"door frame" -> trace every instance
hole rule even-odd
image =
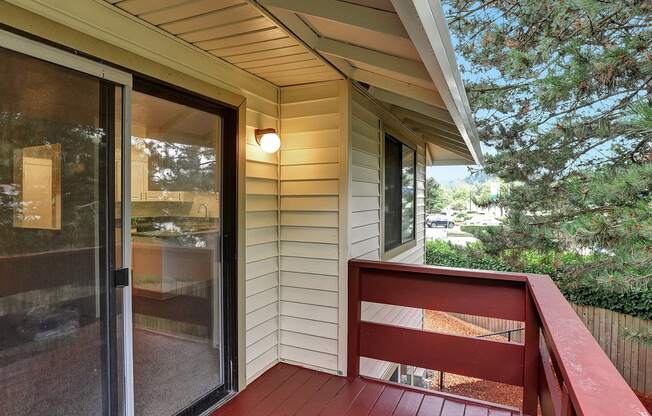
[[[239,157],[238,138],[238,111],[236,107],[145,75],[134,73],[133,90],[142,93],[220,116],[223,123],[223,131],[221,143],[220,205],[220,217],[221,251],[219,259],[222,278],[221,298],[222,304],[222,361],[224,376],[222,385],[203,396],[174,416],[191,416],[200,415],[213,407],[223,399],[238,390],[238,333],[237,316],[238,242],[238,181],[237,166]],[[130,147],[122,152],[131,157]],[[126,141],[130,146],[130,140]]]
[[[117,350],[119,346],[123,351],[123,376],[122,397],[125,416],[133,416],[133,382],[132,363],[133,351],[131,339],[131,290],[123,290],[123,307],[122,314],[124,322],[123,345],[117,346],[116,317],[117,315],[113,274],[114,261],[108,255],[115,254],[115,220],[112,206],[115,202],[115,167],[106,163],[113,161],[115,156],[115,135],[109,134],[106,145],[106,154],[101,162],[107,164],[100,178],[107,190],[107,195],[102,195],[102,200],[106,206],[104,218],[99,219],[104,222],[107,248],[106,253],[107,258],[101,260],[107,273],[105,285],[108,289],[101,301],[107,302],[101,309],[107,314],[102,321],[107,338],[108,347],[103,349],[101,365],[108,370],[108,385],[103,387],[109,403],[103,403],[104,414],[116,413],[119,406],[118,383]],[[105,95],[107,83],[122,87],[122,102],[121,133],[123,138],[130,137],[130,113],[124,110],[130,108],[132,84],[132,74],[120,70],[30,38],[0,28],[0,47],[70,69],[96,77],[101,81],[101,95]],[[124,186],[126,177],[129,173],[123,161],[121,176],[122,199],[121,204],[122,215],[121,222],[123,243],[122,248],[122,267],[131,268],[130,241],[130,205],[125,202],[129,196],[129,188]],[[110,116],[115,112],[107,111],[102,117],[101,122],[108,125],[114,121]],[[122,139],[123,156],[125,145],[130,142]],[[103,97],[101,107],[108,103]],[[112,129],[108,127],[109,133],[116,133]],[[108,247],[112,242],[114,247]]]

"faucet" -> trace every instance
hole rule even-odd
[[[197,213],[200,213],[203,206],[205,212],[204,217],[205,218],[207,219],[209,216],[208,208],[206,204],[203,203],[198,206]]]

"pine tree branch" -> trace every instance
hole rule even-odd
[[[491,0],[486,3],[482,3],[477,7],[466,12],[462,15],[461,16],[459,15],[455,17],[451,20],[449,22],[449,26],[451,26],[456,23],[456,22],[466,18],[478,11],[486,8],[490,5],[494,3],[498,0]],[[471,3],[467,2],[467,5]]]
[[[515,7],[519,5],[518,1],[503,13],[497,16],[491,20],[485,23],[469,37],[465,38],[465,42],[462,45],[462,49],[467,46],[475,40],[475,38],[491,25],[499,19],[503,18],[512,12]]]

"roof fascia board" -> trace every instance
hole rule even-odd
[[[439,0],[391,0],[394,7],[409,34],[422,60],[461,133],[476,163],[482,163],[482,153],[469,106],[456,62],[448,29]]]

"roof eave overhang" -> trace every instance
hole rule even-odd
[[[483,163],[483,156],[471,110],[456,60],[451,38],[441,5],[439,0],[391,0],[394,8],[416,48],[422,61],[425,66],[471,154],[477,164]]]

